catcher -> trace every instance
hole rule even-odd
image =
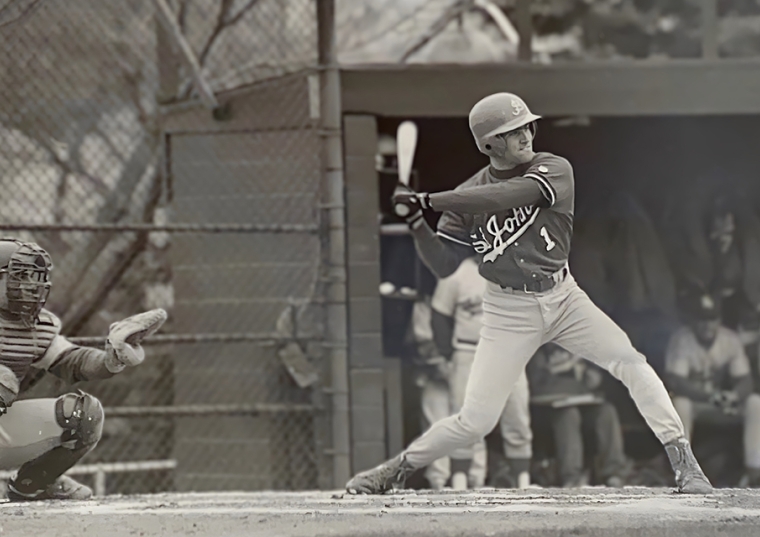
[[[63,474],[95,447],[101,437],[104,417],[103,407],[96,398],[79,390],[56,398],[17,401],[20,383],[32,368],[48,371],[72,384],[80,381],[109,378],[129,367],[138,365],[144,361],[145,353],[140,344],[143,339],[160,328],[168,314],[162,309],[155,309],[111,324],[104,350],[74,345],[60,334],[61,322],[53,313],[43,309],[51,288],[50,275],[53,266],[49,254],[36,244],[13,239],[0,239],[0,470],[18,469],[16,476],[9,481],[7,495],[11,501],[86,499],[92,497],[92,490]]]

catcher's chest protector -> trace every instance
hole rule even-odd
[[[32,328],[27,328],[17,323],[11,323],[0,318],[0,363],[13,371],[19,381],[25,377],[31,364],[42,357],[58,333],[59,329],[44,311],[40,315],[40,319]]]

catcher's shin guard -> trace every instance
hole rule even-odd
[[[665,444],[665,449],[674,472],[678,491],[683,493],[702,494],[707,494],[713,491],[713,487],[703,472],[692,451],[689,441],[684,438],[680,438]]]
[[[96,397],[81,392],[62,395],[56,402],[55,409],[57,422],[64,430],[61,437],[61,445],[22,465],[15,478],[8,483],[8,498],[17,501],[47,499],[63,499],[68,498],[85,499],[93,494],[89,489],[62,475],[94,447],[101,438],[104,416],[103,408]]]
[[[402,454],[372,469],[359,473],[348,482],[345,489],[351,494],[382,494],[396,487],[403,487],[407,477],[412,474],[415,470],[405,459]]]

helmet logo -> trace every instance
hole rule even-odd
[[[511,104],[512,110],[512,114],[516,116],[520,115],[525,109],[525,105],[519,100],[517,99],[512,99]]]

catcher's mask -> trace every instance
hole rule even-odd
[[[20,318],[24,325],[33,326],[41,310],[47,301],[51,287],[50,275],[53,265],[49,254],[35,243],[25,242],[14,239],[0,239],[0,274],[6,274],[5,292],[7,299],[6,311],[13,316]]]

